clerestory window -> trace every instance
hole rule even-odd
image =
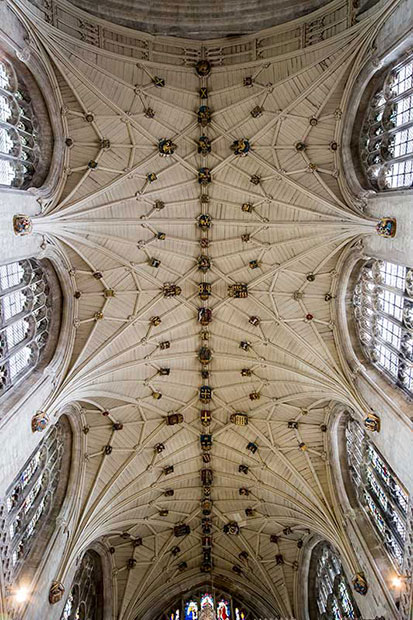
[[[0,266],[0,396],[25,376],[37,365],[42,351],[46,344],[48,338],[51,308],[50,309],[49,290],[46,276],[39,262],[33,259],[28,259]]]
[[[22,78],[18,76],[12,63],[8,59],[0,57],[0,185],[22,189],[26,189],[31,183],[39,160],[40,154],[38,123],[34,112],[29,93]]]
[[[26,563],[30,558],[30,567],[33,568],[41,558],[41,553],[53,532],[56,519],[64,500],[70,466],[71,448],[71,433],[69,421],[63,416],[43,440],[19,473],[9,488],[0,506],[1,547],[0,551],[5,585],[15,585],[21,571],[25,572]],[[33,552],[37,553],[37,557],[33,559]]]
[[[413,181],[413,55],[391,68],[384,78],[380,87],[371,98],[361,131],[360,145],[361,159],[369,182],[376,190],[385,190],[412,187]]]
[[[367,514],[375,532],[380,539],[385,550],[397,568],[398,572],[402,572],[405,561],[409,496],[407,492],[358,422],[350,418],[347,424],[346,433],[346,442],[347,458],[351,477],[358,501]]]
[[[339,557],[328,543],[319,543],[313,551],[310,574],[309,594],[310,598],[309,604],[311,620],[347,620],[352,619],[356,620],[361,618],[360,613],[354,599]]]
[[[61,616],[61,620],[102,620],[102,608],[103,604],[102,595],[103,588],[101,559],[96,552],[89,550],[84,555],[75,575],[70,593],[67,599]]]
[[[413,270],[404,266],[380,260],[369,260],[362,268],[353,295],[353,306],[360,340],[365,354],[370,361],[393,382],[409,395],[413,397]]]

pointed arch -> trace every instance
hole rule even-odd
[[[1,558],[3,582],[6,587],[21,582],[30,583],[55,528],[56,522],[64,501],[70,472],[72,441],[72,431],[67,417],[63,415],[39,444],[18,474],[8,489],[0,507],[2,539]]]

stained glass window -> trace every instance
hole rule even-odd
[[[50,317],[50,308],[49,287],[43,270],[39,262],[33,259],[29,259],[0,266],[0,395],[5,392],[35,367],[48,338]]]
[[[413,397],[413,270],[400,265],[380,260],[374,260],[367,262],[362,268],[353,295],[353,306],[359,335],[365,354],[373,364],[404,391]]]
[[[47,524],[53,525],[64,499],[64,492],[67,482],[70,459],[70,425],[64,416],[48,433],[16,478],[8,490],[0,508],[4,543],[1,549],[1,557],[4,579],[7,584],[14,582],[17,574],[25,567],[25,563],[34,546],[34,541],[38,541],[37,548],[40,548],[39,541],[47,542],[47,538],[52,532],[52,526],[45,535],[44,528]]]
[[[27,90],[22,80],[17,76],[13,64],[5,58],[0,58],[0,185],[24,189],[29,186],[39,159],[40,152],[37,127],[37,122]]]
[[[215,613],[216,620],[252,620],[258,617],[256,613],[251,611],[246,605],[241,605],[239,600],[235,599],[227,593],[213,588],[206,590],[200,587],[190,593],[182,597],[181,604],[174,602],[169,609],[159,617],[159,620],[178,620],[181,618],[184,620],[202,620],[206,618],[211,618]]]
[[[102,569],[100,557],[96,552],[90,550],[85,553],[79,566],[75,574],[71,590],[67,599],[61,616],[61,620],[102,620],[103,587],[102,578]],[[179,615],[172,620],[179,620]]]
[[[402,567],[405,553],[406,527],[409,499],[407,492],[369,439],[364,431],[356,421],[350,418],[346,429],[347,457],[351,476],[358,500],[366,512],[377,534],[380,538],[384,547],[400,571]]]
[[[413,183],[413,99],[412,84],[413,56],[409,58],[391,69],[385,76],[380,86],[371,99],[362,127],[360,142],[360,149],[361,159],[370,183],[375,189],[382,190],[406,187],[411,187]]]
[[[214,607],[214,600],[211,594],[205,594],[201,597],[201,601],[200,603],[201,609],[205,607],[207,605],[211,605],[209,606]]]
[[[226,600],[221,600],[218,602],[217,609],[217,619],[220,620],[226,620],[230,618],[230,606],[228,601]]]
[[[310,585],[309,592],[312,596],[314,591],[316,596],[315,607],[315,613],[309,614],[312,616],[311,620],[323,620],[326,618],[332,618],[336,620],[360,619],[360,615],[356,604],[354,600],[346,577],[339,558],[330,545],[326,543],[321,543],[314,548],[312,561],[315,567],[315,583]]]
[[[185,620],[197,620],[198,616],[198,606],[197,602],[192,600],[187,603],[185,611]]]

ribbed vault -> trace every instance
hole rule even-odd
[[[106,0],[97,4],[88,0],[75,0],[73,4],[98,17],[104,18],[124,26],[155,34],[175,36],[205,40],[225,36],[231,36],[256,32],[269,27],[284,23],[313,11],[317,8],[327,4],[328,0],[263,0],[212,0],[207,3],[200,0],[156,0],[149,4],[139,0],[132,2],[114,2]]]
[[[225,68],[213,65],[210,77],[199,78],[193,67],[139,62],[83,44],[31,15],[57,76],[68,146],[62,191],[34,222],[34,232],[62,247],[71,260],[77,310],[77,339],[69,372],[48,405],[51,413],[74,401],[81,404],[87,472],[81,491],[78,524],[63,562],[62,573],[76,554],[97,538],[103,538],[112,552],[118,618],[129,620],[142,617],[164,593],[165,584],[174,592],[199,582],[204,557],[201,504],[205,486],[209,486],[212,503],[212,570],[203,576],[208,583],[216,579],[229,588],[239,588],[283,616],[292,618],[301,541],[315,531],[335,543],[356,569],[331,497],[326,435],[333,401],[346,403],[362,416],[364,406],[345,376],[335,344],[334,301],[337,262],[343,249],[364,235],[375,234],[374,223],[352,209],[341,194],[339,157],[342,114],[348,81],[378,25],[373,18],[319,44],[283,57]],[[236,156],[230,146],[240,138],[248,139],[252,148],[246,157]],[[168,138],[177,146],[171,157],[159,157],[158,140]],[[197,112],[201,105],[208,105],[213,117],[205,128],[198,123]],[[247,284],[248,298],[229,297],[228,286]],[[212,151],[207,156],[197,153],[200,134],[209,137]],[[199,307],[212,310],[212,322],[203,327],[197,319]],[[230,421],[235,411],[248,414],[248,425],[238,426]],[[198,170],[211,169],[211,184],[199,185]],[[171,412],[182,414],[184,422],[170,427],[165,421]],[[200,434],[212,434],[212,448],[205,452],[201,447]],[[164,283],[178,285],[180,295],[164,297]],[[211,284],[211,294],[205,301],[199,298],[199,283]],[[172,528],[178,524],[190,525],[190,532],[177,539]],[[200,402],[200,386],[212,387],[211,402]],[[201,468],[213,470],[212,484],[201,484]],[[211,361],[202,365],[198,355],[202,346],[210,349]],[[229,521],[238,523],[239,534],[223,533]],[[209,214],[211,227],[200,228],[199,216]],[[210,268],[199,270],[198,257],[209,257]],[[210,425],[201,425],[201,410],[210,411]],[[208,88],[207,98],[200,98],[200,88]],[[155,86],[156,77],[165,81],[165,86]],[[256,453],[246,448],[251,442],[257,446]]]

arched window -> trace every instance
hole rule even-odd
[[[238,598],[232,596],[228,593],[221,590],[214,586],[209,585],[205,587],[199,587],[192,591],[178,598],[160,614],[159,620],[204,620],[212,618],[219,620],[249,620],[260,616],[254,610],[254,612],[244,603]]]
[[[362,266],[353,296],[354,312],[357,324],[359,336],[366,356],[389,378],[406,392],[409,396],[413,395],[413,270],[400,265],[380,260],[370,260]]]
[[[355,602],[348,582],[339,558],[330,545],[322,541],[314,548],[310,562],[309,604],[310,620],[337,620],[360,619],[361,615]]]
[[[0,185],[24,189],[30,185],[34,175],[40,154],[38,126],[28,90],[22,77],[18,76],[12,63],[2,56],[0,62]]]
[[[61,616],[61,620],[102,620],[103,614],[103,592],[102,567],[100,557],[97,553],[92,550],[88,550],[84,555],[75,575],[70,593],[67,599]]]
[[[4,583],[8,585],[16,582],[22,571],[28,578],[31,569],[36,567],[53,532],[56,520],[64,500],[68,479],[71,456],[71,434],[70,425],[66,417],[62,416],[39,445],[9,488],[0,508],[1,547],[0,548]]]
[[[374,188],[380,190],[411,187],[413,183],[413,55],[391,69],[385,76],[380,87],[371,98],[362,128],[360,143],[361,151],[361,159],[369,181]]]
[[[0,266],[0,396],[35,367],[48,338],[50,317],[49,288],[45,274],[39,262],[33,259],[29,259]]]
[[[361,427],[355,420],[349,418],[346,430],[346,443],[348,464],[358,501],[366,512],[372,524],[375,531],[398,571],[401,572],[404,562],[409,496],[406,491]]]

